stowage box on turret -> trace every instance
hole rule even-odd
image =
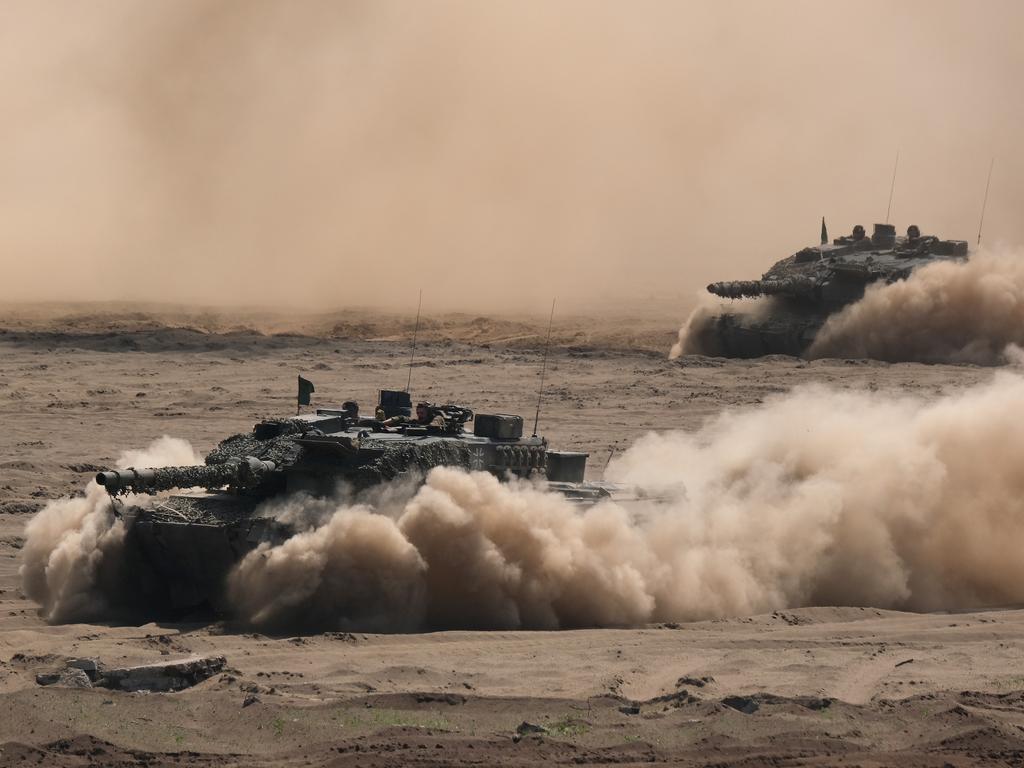
[[[909,227],[906,237],[896,235],[895,225],[877,223],[870,238],[858,224],[851,235],[803,249],[773,265],[760,279],[712,283],[706,288],[710,293],[729,299],[771,297],[772,303],[757,312],[724,312],[692,329],[687,351],[715,356],[749,358],[772,354],[801,355],[806,351],[829,316],[863,297],[866,287],[874,283],[890,283],[904,279],[922,266],[939,261],[967,259],[968,243],[961,240],[943,240],[933,236],[922,236],[916,225]]]

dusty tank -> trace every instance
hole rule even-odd
[[[732,300],[767,297],[772,300],[754,311],[724,312],[692,327],[690,348],[712,356],[750,358],[773,354],[800,356],[806,351],[829,316],[861,298],[869,284],[890,283],[905,279],[916,269],[939,260],[965,260],[968,256],[968,243],[961,240],[947,240],[921,234],[915,225],[908,228],[908,236],[897,236],[895,226],[875,223],[873,233],[869,238],[858,224],[853,234],[816,246],[807,247],[774,264],[760,279],[712,283],[706,288],[710,293]]]
[[[502,478],[534,476],[576,503],[588,504],[611,495],[611,486],[584,482],[587,454],[551,450],[545,437],[523,436],[523,418],[509,414],[477,414],[459,405],[429,406],[429,427],[412,418],[408,392],[383,391],[374,418],[363,418],[350,410],[318,409],[312,414],[260,421],[251,432],[228,437],[205,457],[205,465],[101,471],[95,480],[112,495],[114,512],[125,521],[128,548],[155,578],[153,604],[167,606],[173,615],[220,607],[225,579],[232,566],[263,542],[279,544],[299,531],[295,526],[276,520],[271,500],[300,492],[322,498],[337,496],[341,486],[350,499],[375,486],[407,476],[419,481],[431,467],[451,466],[490,472]],[[190,489],[141,504],[129,504],[119,497],[129,494],[152,494],[177,489]]]

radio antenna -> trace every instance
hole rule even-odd
[[[415,355],[419,324],[420,320],[420,313],[422,301],[422,287],[419,291],[419,296],[413,337],[412,338],[412,346],[410,359],[406,392],[410,391],[413,366]]]
[[[539,416],[544,386],[546,370],[546,366],[550,344],[555,306],[555,299],[553,299],[549,321],[549,326],[544,350],[539,389],[532,436],[536,438],[539,420]]]
[[[616,452],[616,446],[612,445],[610,449],[609,455],[605,463],[604,467],[602,471],[602,479],[605,473],[613,458]]]
[[[890,194],[885,224],[888,224],[889,222],[894,192],[894,189],[898,166],[899,156],[899,150],[897,150],[893,173],[891,183]]]
[[[977,245],[980,246],[982,232],[982,228],[986,207],[992,173],[994,165],[994,156],[990,163],[990,168],[988,174],[983,201],[979,223],[979,228],[977,240]]]

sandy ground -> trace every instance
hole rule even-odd
[[[414,635],[325,634],[303,638],[235,633],[221,625],[46,625],[20,591],[18,568],[25,523],[46,500],[71,493],[126,448],[139,447],[164,434],[187,438],[201,451],[266,415],[291,413],[297,372],[314,380],[321,405],[352,397],[370,406],[379,388],[404,388],[410,349],[401,339],[410,320],[354,313],[281,329],[255,323],[120,311],[90,312],[77,308],[56,321],[21,311],[0,317],[0,695],[0,764],[87,765],[271,764],[338,765],[605,763],[677,762],[686,765],[1021,765],[1024,758],[1024,611],[1008,609],[920,615],[861,608],[822,607],[690,624],[562,632],[443,632]],[[986,380],[992,371],[968,366],[889,365],[857,361],[663,359],[677,322],[638,316],[558,322],[541,429],[556,446],[591,452],[590,476],[599,477],[608,454],[650,429],[691,429],[722,409],[753,404],[804,381],[932,394]],[[545,320],[450,316],[429,321],[413,372],[413,395],[532,416]],[[192,654],[223,654],[231,670],[182,693],[162,694],[36,686],[34,674],[57,667],[65,657],[88,656],[112,665],[166,660]],[[522,721],[544,726],[546,734],[512,738]],[[247,692],[260,701],[243,708]]]

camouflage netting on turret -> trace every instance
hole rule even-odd
[[[234,474],[231,470],[225,467],[223,472],[211,472],[210,468],[202,465],[191,466],[156,468],[152,470],[155,477],[154,486],[161,489],[172,488],[183,488],[206,487],[218,488],[228,483]]]
[[[293,464],[302,452],[302,448],[293,441],[292,437],[319,431],[311,429],[309,423],[296,419],[275,419],[262,422],[258,427],[264,427],[267,432],[274,434],[270,437],[259,437],[257,431],[237,434],[225,439],[212,451],[208,454],[205,460],[208,465],[221,464],[233,459],[239,459],[250,456],[275,462],[279,466],[287,466]]]
[[[413,472],[423,475],[436,466],[470,467],[470,452],[466,444],[453,440],[440,440],[424,443],[403,443],[395,444],[388,441],[379,441],[369,440],[363,443],[363,447],[383,450],[382,455],[356,469],[349,477],[356,486],[364,486],[391,481],[404,474]]]

